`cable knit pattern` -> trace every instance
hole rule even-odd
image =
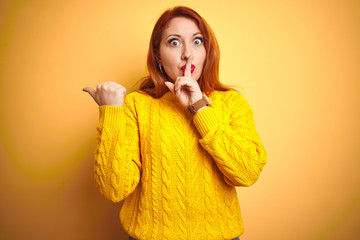
[[[194,117],[180,103],[175,95],[169,92],[159,99],[155,99],[142,92],[134,92],[126,95],[123,107],[99,106],[99,123],[97,127],[97,145],[95,151],[94,172],[96,186],[105,197],[115,202],[126,199],[119,216],[125,230],[133,237],[139,240],[160,239],[184,239],[188,240],[205,239],[217,240],[232,239],[241,235],[244,231],[239,202],[236,192],[235,186],[249,186],[256,182],[267,160],[267,155],[256,129],[251,108],[245,98],[233,89],[229,91],[216,91],[208,96],[213,106],[202,109]]]
[[[205,218],[206,222],[205,223],[205,230],[208,236],[209,237],[205,239],[214,239],[213,233],[212,229],[213,231],[214,223],[213,225],[214,219],[214,212],[212,212],[212,205],[216,203],[213,200],[212,193],[211,172],[211,168],[210,164],[205,161],[204,162],[204,187],[205,203],[206,210],[205,214]]]
[[[160,162],[156,160],[157,155],[155,151],[155,149],[154,148],[152,152],[151,150],[151,174],[152,194],[151,192],[152,197],[153,223],[153,227],[152,232],[151,239],[158,239],[157,235],[159,231],[160,219],[160,208],[158,188],[157,187],[159,182],[159,178],[161,171],[162,166]],[[155,128],[154,124],[150,124],[150,137],[151,135],[150,142],[151,146],[155,146],[156,126]],[[153,119],[155,115],[154,110],[154,106],[152,106],[151,109],[151,115]]]
[[[173,232],[173,228],[171,206],[172,202],[171,193],[171,175],[170,177],[171,172],[170,163],[171,159],[169,159],[169,147],[167,147],[171,144],[169,138],[162,138],[156,139],[161,142],[161,151],[162,167],[161,172],[162,170],[162,183],[161,187],[162,191],[162,207],[163,209],[162,214],[164,226],[163,224],[163,239],[171,239],[171,233]],[[163,105],[160,105],[160,112],[159,110],[160,118],[160,124],[158,129],[160,130],[160,136],[164,136],[166,133],[166,128],[168,128],[168,124],[166,121],[164,114],[165,109]],[[152,117],[156,118],[156,114]],[[157,161],[154,158],[153,161]]]

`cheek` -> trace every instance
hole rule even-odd
[[[204,51],[206,50],[202,51],[199,58],[202,59],[200,61],[202,65],[203,68],[204,66],[204,65],[206,58],[206,51]]]
[[[162,61],[162,65],[165,66],[170,67],[174,65],[176,65],[176,58],[177,60],[176,54],[173,53],[175,52],[168,51],[164,51],[160,56]]]
[[[167,67],[172,67],[170,66],[174,65],[174,58],[170,57],[166,57],[168,58],[163,58],[163,65]]]
[[[166,63],[164,62],[170,62],[174,55],[174,53],[173,49],[169,48],[165,46],[164,45],[166,44],[162,44],[160,47],[160,49],[159,54],[162,61],[162,62]]]

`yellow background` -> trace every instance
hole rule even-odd
[[[35,0],[18,1],[2,0],[0,6],[0,202],[0,239],[127,239],[118,219],[121,204],[114,204],[102,197],[94,187],[92,157],[94,151],[98,111],[97,106],[87,93],[82,92],[82,87],[95,86],[102,81],[117,81],[131,90],[138,79],[146,74],[145,62],[150,35],[156,20],[166,8],[181,4],[194,8],[207,20],[214,30],[221,48],[221,81],[238,86],[253,108],[258,131],[268,153],[268,161],[258,182],[250,188],[237,188],[245,224],[245,232],[241,240],[360,239],[360,173],[360,109],[359,105],[360,75],[360,2],[356,0],[274,1],[270,0],[248,1],[213,1],[141,0],[135,1]]]

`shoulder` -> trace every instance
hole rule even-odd
[[[209,98],[215,101],[220,101],[228,105],[238,104],[240,102],[247,102],[244,96],[239,92],[233,89],[225,91],[215,91],[210,94]]]
[[[211,95],[213,99],[210,100],[214,105],[221,106],[222,109],[227,109],[224,111],[229,111],[232,113],[237,113],[248,112],[252,113],[252,109],[245,97],[239,92],[235,90],[231,89],[232,90],[224,91],[214,91]]]
[[[125,96],[124,101],[124,108],[136,114],[143,109],[146,108],[146,104],[147,104],[151,101],[148,99],[152,97],[147,94],[139,91],[136,91],[129,93]]]
[[[127,94],[125,97],[125,101],[129,102],[133,102],[134,104],[140,102],[144,101],[148,101],[150,97],[151,99],[152,97],[150,95],[145,92],[138,90],[132,92]]]

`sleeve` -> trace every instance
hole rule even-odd
[[[119,202],[133,192],[140,180],[141,164],[140,158],[139,139],[137,117],[132,97],[126,94],[124,101],[124,106],[120,107],[110,106],[99,106],[99,122],[97,128],[97,142],[94,154],[94,174],[96,187],[106,198],[114,202]]]
[[[250,186],[256,182],[267,160],[267,153],[259,137],[253,118],[253,111],[244,97],[237,92],[233,91],[223,100],[225,107],[230,107],[230,118],[229,122],[224,122],[220,117],[222,113],[220,109],[212,107],[207,107],[195,114],[193,121],[200,134],[202,137],[199,141],[202,147],[209,153],[224,176],[224,180],[230,185],[235,186]]]

